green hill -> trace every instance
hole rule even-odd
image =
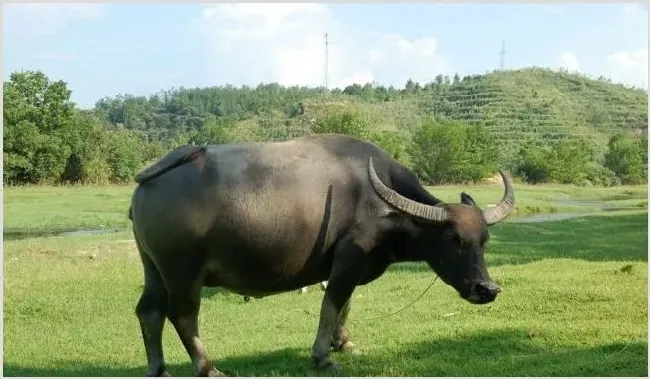
[[[611,173],[601,167],[623,167],[630,164],[629,158],[605,161],[612,135],[623,134],[627,139],[617,141],[617,149],[633,158],[647,144],[648,96],[645,90],[614,84],[604,78],[595,79],[582,75],[539,68],[528,68],[451,78],[439,75],[432,82],[421,84],[409,80],[403,88],[354,84],[345,88],[326,91],[322,88],[284,87],[274,83],[238,88],[231,86],[173,89],[146,96],[121,95],[100,99],[92,110],[73,109],[65,82],[52,83],[43,73],[25,72],[12,74],[12,79],[4,84],[5,168],[13,172],[3,180],[10,183],[58,181],[58,175],[94,178],[87,166],[102,172],[102,180],[128,180],[137,169],[169,148],[188,143],[213,143],[282,140],[317,132],[339,132],[362,136],[378,143],[408,165],[414,153],[432,149],[435,141],[423,142],[416,149],[410,144],[425,124],[479,126],[488,134],[489,145],[500,147],[497,165],[515,169],[521,165],[521,146],[532,146],[528,170],[538,170],[537,165],[552,158],[559,162],[581,149],[595,165],[589,170],[611,177]],[[36,148],[49,139],[56,142],[51,152]],[[61,92],[57,97],[25,90],[30,88]],[[589,148],[571,146],[571,140],[592,141]],[[566,174],[562,178],[549,174],[548,180],[573,180],[574,174]],[[471,138],[458,135],[462,150]],[[640,176],[638,168],[633,174],[615,173],[622,177]],[[474,133],[473,129],[458,128],[457,133]],[[59,103],[50,105],[41,102],[43,97]],[[86,138],[94,138],[93,144],[82,143]],[[439,136],[445,131],[428,133]]]
[[[627,131],[646,132],[648,112],[647,92],[580,75],[537,68],[509,71],[496,71],[488,74],[467,76],[454,82],[445,77],[421,86],[416,83],[403,89],[354,85],[341,90],[334,90],[326,94],[323,90],[300,87],[282,87],[276,84],[261,85],[256,88],[212,87],[174,90],[144,98],[125,95],[100,100],[95,108],[109,123],[120,124],[133,129],[190,129],[198,127],[209,116],[237,121],[254,120],[278,120],[285,127],[290,127],[299,121],[301,113],[298,109],[302,103],[303,110],[317,116],[330,112],[353,110],[365,117],[378,129],[412,131],[418,127],[422,117],[457,120],[465,123],[483,125],[503,139],[514,143],[526,139],[551,139],[576,135],[597,138]]]
[[[422,102],[423,113],[433,114],[436,118],[457,120],[470,124],[481,124],[496,135],[504,145],[514,147],[527,140],[543,144],[552,139],[579,137],[594,139],[604,144],[610,136],[620,132],[647,133],[648,119],[648,97],[645,91],[569,73],[534,68],[511,71],[498,71],[485,75],[470,77],[437,93],[426,94],[427,99]]]

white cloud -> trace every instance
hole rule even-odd
[[[4,22],[3,28],[5,33],[14,36],[28,36],[54,34],[60,32],[68,25],[72,22],[84,20],[90,20],[98,18],[104,11],[105,5],[93,3],[32,3],[22,4],[12,3],[5,5],[3,10]]]
[[[608,76],[614,81],[642,87],[647,89],[648,79],[648,48],[641,48],[633,51],[619,51],[609,55],[606,59],[608,72]]]
[[[66,62],[71,60],[72,56],[67,54],[63,54],[54,52],[45,51],[43,52],[36,52],[30,55],[30,58],[36,60],[49,61],[53,61]]]
[[[214,57],[215,81],[253,84],[276,81],[284,85],[296,85],[319,86],[324,84],[325,68],[324,34],[329,32],[329,86],[341,88],[356,82],[361,84],[376,81],[382,84],[401,86],[410,78],[422,82],[429,81],[445,70],[445,63],[439,52],[439,41],[431,36],[414,39],[407,39],[400,35],[378,34],[368,30],[361,30],[352,25],[345,25],[335,18],[326,5],[322,4],[232,4],[208,5],[197,20],[198,29],[209,43]]]
[[[561,65],[560,66],[570,72],[576,72],[580,71],[580,67],[578,59],[575,53],[570,51],[566,51],[568,52],[563,52],[560,56]]]
[[[621,12],[616,17],[621,29],[626,32],[632,34],[637,34],[647,35],[648,15],[648,11],[649,7],[648,4],[629,4],[622,7]]]
[[[540,6],[540,9],[544,12],[553,15],[561,15],[566,13],[567,11],[565,7],[563,5],[559,4],[545,4]]]
[[[646,4],[642,5],[637,3],[632,3],[634,4],[628,4],[623,7],[623,12],[624,14],[647,13],[648,11],[648,4]]]

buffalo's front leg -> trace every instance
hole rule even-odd
[[[355,347],[354,343],[350,339],[349,331],[347,330],[346,323],[351,306],[350,305],[351,299],[349,299],[344,305],[340,313],[339,318],[333,333],[331,345],[335,352],[344,352],[353,350]]]
[[[349,308],[349,300],[359,280],[366,257],[364,251],[351,241],[345,243],[336,251],[328,285],[326,289],[322,304],[317,334],[312,350],[312,357],[317,368],[321,369],[335,367],[330,358],[330,347],[333,341],[333,337],[339,330],[340,321],[346,319]]]

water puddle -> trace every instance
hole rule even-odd
[[[570,219],[587,215],[587,213],[571,212],[566,212],[562,213],[540,214],[531,215],[512,218],[510,222],[519,223],[534,223],[563,220]]]
[[[92,235],[105,234],[118,232],[118,230],[106,229],[83,229],[79,230],[76,230],[59,233],[58,236],[79,236]]]
[[[603,211],[633,210],[643,208],[643,200],[640,200],[634,203],[627,202],[588,200],[555,200],[554,202],[558,204],[571,206],[586,207]]]
[[[45,229],[47,230],[39,229],[34,230],[24,229],[5,229],[3,232],[3,236],[4,240],[23,240],[33,238],[62,236],[66,237],[73,236],[77,236],[98,235],[118,232],[120,230],[114,229],[107,229],[103,228],[101,229]]]
[[[521,223],[537,223],[541,222],[565,220],[589,215],[599,211],[608,212],[631,210],[638,210],[643,208],[641,202],[633,203],[624,203],[613,201],[591,200],[580,200],[560,199],[558,200],[553,200],[553,203],[566,206],[581,207],[583,211],[534,214],[512,218],[510,222]]]
[[[604,208],[608,206],[608,202],[595,200],[578,200],[563,199],[559,200],[554,200],[553,202],[558,204],[570,206],[588,207],[593,208]]]

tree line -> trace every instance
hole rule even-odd
[[[532,110],[530,100],[514,101],[507,98],[512,91],[531,91],[525,88],[507,87],[507,73],[450,77],[439,76],[424,85],[409,80],[402,89],[365,84],[327,91],[322,88],[284,87],[273,83],[250,87],[178,88],[146,96],[122,95],[100,99],[92,110],[80,110],[70,99],[71,91],[64,81],[52,81],[41,71],[15,71],[4,84],[4,159],[3,182],[7,185],[130,183],[138,171],[173,148],[186,143],[208,144],[282,140],[317,133],[339,133],[358,137],[374,142],[414,171],[427,184],[479,182],[502,167],[508,168],[521,180],[532,183],[568,183],[582,185],[638,184],[647,182],[647,109],[638,105],[648,93],[600,80],[537,69],[523,72],[529,76],[542,75],[566,86],[568,91],[579,91],[589,104],[590,88],[602,98],[604,92],[614,105],[604,108],[599,124],[584,123],[592,132],[590,138],[568,134],[550,137],[544,129],[507,143],[504,132],[508,119],[501,125],[469,121],[466,114],[473,110],[479,119],[489,120],[496,104],[511,104],[509,112],[520,118],[523,111],[547,116],[556,114],[563,105],[559,104]],[[556,83],[534,88],[530,99],[537,98]],[[554,117],[558,124],[575,114]],[[515,126],[520,131],[530,128],[531,122]],[[562,81],[561,74],[577,83]],[[625,115],[623,126],[615,123]],[[590,113],[576,106],[576,112]],[[580,98],[574,94],[567,101]]]

